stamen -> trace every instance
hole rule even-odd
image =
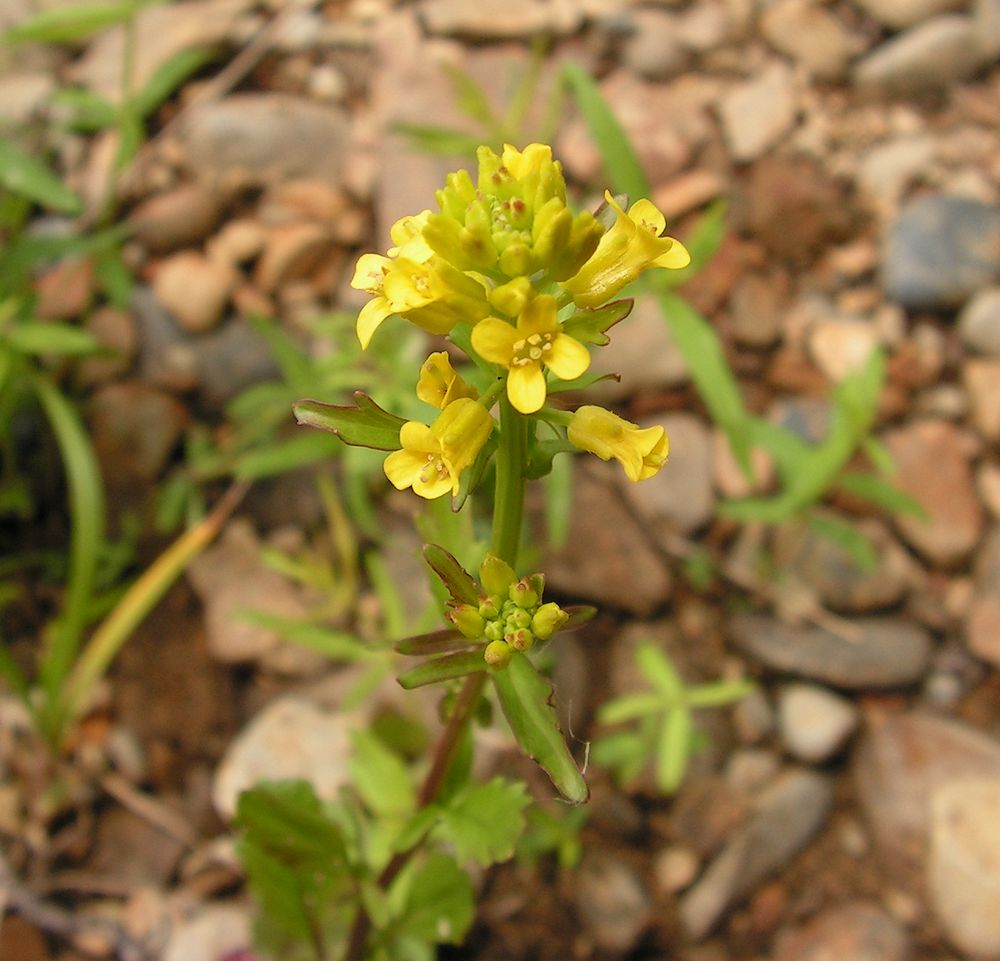
[[[533,360],[539,360],[542,356],[542,349],[538,347],[532,347],[529,351],[529,357]]]
[[[542,341],[542,335],[536,333],[529,336],[527,340],[529,344],[536,345]]]

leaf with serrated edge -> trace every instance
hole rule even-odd
[[[553,691],[551,683],[538,672],[529,659],[516,651],[507,667],[492,674],[494,683],[502,708],[516,739],[523,750],[545,770],[560,793],[570,802],[576,804],[584,803],[589,798],[589,789],[570,752],[559,727],[556,713],[552,705]]]
[[[425,560],[447,589],[452,598],[457,602],[478,606],[480,602],[479,589],[474,579],[462,566],[455,557],[442,547],[435,544],[426,544],[422,550]]]
[[[441,810],[440,823],[435,833],[444,837],[452,844],[459,861],[474,861],[483,867],[509,859],[513,855],[515,846],[525,827],[524,809],[531,801],[523,784],[497,777],[486,784],[468,787],[448,800]]]
[[[397,681],[402,687],[408,690],[434,683],[453,679],[486,670],[486,665],[481,650],[454,653],[423,663],[398,676]]]
[[[400,449],[399,432],[405,420],[382,409],[370,397],[358,391],[354,396],[356,403],[355,407],[331,405],[309,400],[299,401],[292,406],[297,423],[330,431],[338,436],[345,444],[378,450],[391,451]]]

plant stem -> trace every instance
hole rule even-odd
[[[492,551],[513,567],[516,563],[523,517],[528,418],[514,410],[505,395],[500,398],[501,433],[496,465],[496,482],[492,538]],[[471,719],[488,677],[486,671],[466,676],[456,699],[453,709],[435,747],[430,766],[417,797],[417,809],[423,809],[436,801],[463,735]],[[363,961],[371,921],[363,907],[359,907],[350,935],[343,961]],[[378,878],[380,889],[387,890],[409,861],[417,848],[395,854]]]

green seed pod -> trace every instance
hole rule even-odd
[[[502,640],[496,640],[487,645],[483,655],[485,662],[491,667],[497,669],[501,669],[507,666],[511,659],[513,652],[508,644]]]

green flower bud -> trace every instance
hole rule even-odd
[[[500,612],[494,598],[484,598],[481,602],[478,609],[479,614],[487,621],[497,618]]]
[[[489,293],[488,298],[492,307],[499,312],[509,317],[515,318],[520,314],[532,293],[532,286],[527,276],[518,276],[506,283],[495,288]]]
[[[499,258],[499,265],[502,272],[510,277],[530,274],[532,270],[532,260],[531,251],[525,243],[515,242],[505,248]]]
[[[539,600],[539,595],[533,588],[527,578],[523,578],[510,585],[508,592],[508,596],[511,601],[521,609],[532,609],[536,607]]]
[[[531,631],[524,629],[520,629],[512,633],[506,634],[504,639],[511,648],[518,651],[525,652],[531,649],[534,644],[535,638]]]
[[[506,597],[509,587],[516,579],[515,573],[511,567],[499,557],[488,552],[480,568],[480,581],[485,591],[491,596]]]
[[[471,639],[477,639],[482,637],[486,625],[484,619],[477,609],[467,604],[461,604],[448,611],[447,616],[464,637]]]
[[[486,663],[492,668],[501,669],[507,666],[511,659],[513,652],[508,644],[502,640],[495,640],[486,646],[483,656]]]
[[[515,630],[529,627],[532,619],[531,615],[528,611],[518,608],[505,618],[504,624],[507,629],[511,630]]]
[[[503,638],[504,632],[504,627],[502,623],[498,621],[489,621],[484,627],[483,636],[490,641],[497,641]]]
[[[541,640],[547,640],[562,627],[570,616],[552,601],[541,606],[535,613],[532,619],[531,628],[536,637]]]

